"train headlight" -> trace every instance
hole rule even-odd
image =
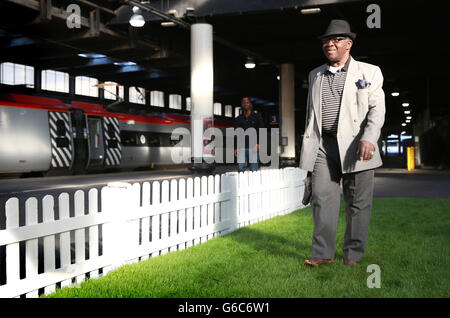
[[[145,135],[140,135],[139,139],[141,144],[145,144],[146,143],[146,139]]]

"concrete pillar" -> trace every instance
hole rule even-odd
[[[280,85],[280,115],[281,135],[280,146],[281,144],[280,163],[283,166],[288,166],[295,165],[295,114],[294,109],[295,99],[294,80],[295,82],[294,64],[281,64]]]
[[[69,94],[72,96],[76,95],[75,94],[75,86],[76,82],[75,77],[74,75],[69,73]]]
[[[39,68],[35,67],[34,70],[34,88],[36,92],[41,92],[42,84],[41,71],[43,71]]]
[[[191,169],[197,170],[212,169],[215,165],[205,163],[204,159],[209,156],[203,153],[203,131],[207,128],[203,126],[205,118],[213,119],[213,30],[212,25],[205,23],[199,23],[191,25],[191,120],[191,158],[193,162]]]

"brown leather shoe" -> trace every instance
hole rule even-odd
[[[349,267],[354,266],[358,264],[358,262],[351,260],[346,260],[344,261],[345,265]]]
[[[313,259],[309,259],[305,260],[304,264],[307,265],[314,266],[316,267],[322,264],[330,264],[334,262],[334,259],[327,259],[311,258]]]

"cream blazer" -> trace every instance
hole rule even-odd
[[[342,172],[347,173],[380,167],[382,162],[377,142],[385,119],[385,98],[383,88],[383,76],[379,66],[357,61],[351,57],[347,72],[341,103],[337,133],[337,138],[341,162]],[[313,170],[319,147],[322,130],[321,114],[322,110],[321,99],[322,86],[326,63],[309,72],[309,90],[308,94],[305,129],[301,151],[299,168],[309,171]],[[369,161],[363,162],[356,153],[360,140],[367,140],[375,146],[375,154]],[[358,88],[357,84],[358,80],[368,81],[371,85],[367,88]]]

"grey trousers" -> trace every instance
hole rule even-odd
[[[312,257],[323,259],[333,259],[335,254],[336,234],[340,204],[340,182],[342,178],[343,191],[346,208],[346,228],[343,246],[343,253],[344,259],[358,262],[363,258],[372,205],[374,177],[374,169],[351,173],[342,174],[338,146],[336,137],[332,135],[323,135],[312,175],[312,197],[311,202],[314,225],[312,244]]]

